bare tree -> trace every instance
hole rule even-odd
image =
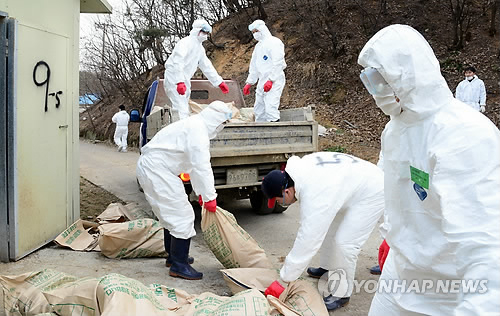
[[[93,36],[85,45],[84,49],[83,64],[85,69],[95,74],[99,83],[101,92],[104,98],[118,93],[125,96],[133,102],[140,103],[145,85],[149,84],[152,79],[152,72],[161,69],[178,40],[188,35],[196,18],[205,18],[209,23],[213,23],[225,17],[231,11],[240,11],[253,6],[257,8],[261,18],[267,17],[265,13],[262,0],[216,0],[212,1],[196,0],[123,0],[123,12],[115,11],[113,15],[105,18],[100,18],[95,22]]]
[[[500,0],[491,0],[493,1],[488,1],[490,9],[490,18],[489,35],[492,36],[496,35],[497,33],[496,23],[497,19],[496,17]]]
[[[356,0],[356,6],[363,16],[362,22],[361,26],[362,26],[365,33],[369,36],[373,35],[374,33],[378,31],[380,27],[380,23],[383,16],[387,14],[387,0],[378,0],[377,6],[376,8],[372,8],[365,3],[367,2],[360,0]]]
[[[335,58],[345,55],[346,51],[346,47],[343,42],[344,26],[348,18],[344,10],[346,5],[335,1],[323,0],[292,0],[290,5],[292,6],[293,10],[301,20],[308,21],[307,25],[312,35],[311,40],[316,46],[325,50]]]
[[[448,0],[448,5],[451,12],[452,20],[453,36],[453,40],[452,47],[457,50],[461,50],[464,46],[465,42],[464,38],[469,28],[471,20],[471,5],[470,0]]]

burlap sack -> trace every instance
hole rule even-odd
[[[274,308],[270,315],[275,315],[279,314],[279,311],[286,310],[284,306],[300,315],[306,315],[317,316],[324,315],[328,316],[328,311],[323,300],[316,287],[306,280],[300,280],[300,279],[289,283],[284,292],[280,295],[279,300],[270,300],[269,302]]]
[[[178,291],[174,289],[167,290],[167,296],[161,288],[148,287],[136,280],[117,274],[109,274],[102,278],[96,290],[96,297],[101,309],[101,315],[105,316],[126,315],[180,315],[174,311],[189,303],[186,299],[192,296],[182,291]],[[177,301],[179,297],[184,297],[180,302]]]
[[[272,268],[272,264],[267,257],[264,251],[250,235],[242,228],[237,223],[233,215],[218,206],[215,213],[208,212],[205,208],[202,208],[202,214],[201,227],[204,239],[210,249],[225,268]]]
[[[220,316],[240,316],[244,315],[249,316],[262,316],[267,315],[270,309],[270,305],[264,295],[255,289],[245,291],[241,292],[231,297],[226,297],[220,296],[207,292],[203,293],[191,300],[191,304],[185,306],[184,309],[188,309],[181,315],[188,316],[197,316],[201,315]]]
[[[148,216],[140,207],[133,203],[129,203],[125,205],[118,203],[112,203],[108,205],[105,211],[100,214],[97,218],[97,220],[100,224],[113,223],[125,222],[126,221],[144,218]]]
[[[115,258],[119,259],[124,258],[151,257],[166,257],[166,253],[164,248],[163,233],[163,229],[157,220],[150,219],[140,219],[122,223],[107,224],[99,226],[100,237],[99,238],[99,246],[103,255],[110,258]]]
[[[286,316],[291,315],[312,315],[310,316],[329,315],[323,300],[316,287],[307,281],[301,279],[289,283],[285,290],[278,299],[271,296],[267,297],[272,308],[270,314],[275,315],[282,314]],[[250,288],[263,292],[271,283],[279,278],[279,273],[273,269],[239,268],[241,269],[229,269],[221,270],[227,285],[231,290],[234,293]]]
[[[231,290],[233,294],[249,289],[256,289],[262,292],[275,280],[279,279],[279,273],[276,269],[256,268],[237,268],[233,269],[224,269],[220,270],[227,285]]]
[[[255,116],[253,107],[248,107],[250,108],[241,108],[240,111],[240,117],[239,119],[244,122],[254,122],[255,120]]]
[[[192,114],[197,114],[201,112],[202,110],[208,106],[208,104],[201,104],[196,102],[189,99],[188,102],[190,109]],[[232,118],[230,121],[231,123],[233,119],[241,119],[240,110],[235,106],[235,102],[233,101],[231,102],[226,102],[225,104],[231,109],[232,113]]]
[[[55,242],[61,246],[70,248],[74,250],[81,251],[89,251],[94,250],[98,244],[98,234],[91,234],[90,231],[92,227],[85,228],[84,225],[85,221],[79,219],[65,230],[60,235],[55,238]],[[97,226],[97,224],[94,225]]]
[[[52,312],[52,308],[48,300],[42,293],[48,289],[52,289],[58,286],[63,286],[68,283],[75,281],[77,279],[64,273],[51,270],[41,270],[43,271],[31,272],[15,276],[0,276],[0,285],[3,290],[4,305],[3,307],[7,316],[14,315],[33,315]]]
[[[124,205],[120,203],[112,203],[108,205],[108,207],[95,219],[101,224],[111,223],[115,223],[128,221],[131,219],[126,215],[127,211]]]

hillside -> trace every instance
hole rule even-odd
[[[408,24],[420,31],[429,42],[441,64],[442,71],[452,91],[463,77],[462,68],[464,64],[473,64],[478,70],[478,76],[485,82],[488,94],[486,114],[498,127],[500,123],[499,56],[499,31],[494,38],[488,34],[489,21],[487,11],[477,8],[471,15],[471,25],[466,37],[467,41],[464,49],[458,51],[449,49],[453,41],[451,17],[447,10],[447,4],[440,1],[365,1],[362,6],[355,2],[348,4],[333,4],[328,1],[317,1],[273,0],[264,5],[268,16],[266,23],[273,34],[282,39],[285,45],[287,67],[285,71],[287,82],[282,98],[281,108],[290,108],[314,104],[316,108],[316,118],[330,133],[320,141],[322,149],[333,148],[351,153],[376,162],[379,149],[380,134],[388,119],[377,107],[358,79],[361,68],[357,63],[359,51],[374,33],[385,26],[396,23]],[[237,80],[242,87],[247,75],[248,65],[255,42],[246,28],[256,17],[251,9],[227,17],[215,25],[212,39],[216,46],[206,41],[207,54],[222,77]],[[113,100],[106,100],[93,109],[98,139],[111,139],[114,129],[109,121],[119,103],[128,103],[117,95]],[[145,82],[144,92],[155,76],[163,77],[161,64]],[[89,120],[81,121],[81,135],[87,135],[91,129]],[[137,127],[130,127],[130,143],[137,143]],[[245,98],[248,107],[253,104],[253,94]],[[380,3],[386,3],[385,8],[380,7]]]

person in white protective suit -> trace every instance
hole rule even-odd
[[[202,274],[190,266],[193,260],[189,255],[190,240],[196,233],[194,227],[195,215],[184,188],[183,182],[179,176],[182,173],[189,173],[192,187],[195,193],[200,196],[207,211],[215,212],[217,195],[214,186],[214,178],[210,162],[210,139],[215,138],[217,134],[223,127],[225,122],[231,118],[232,112],[223,102],[215,101],[201,112],[186,119],[177,121],[161,129],[146,145],[141,148],[141,155],[138,161],[136,170],[139,183],[143,189],[146,198],[164,229],[165,249],[168,253],[167,264],[170,268],[169,275],[193,280],[202,278]]]
[[[268,205],[271,209],[275,202],[290,204],[296,201],[300,202],[300,226],[292,249],[287,256],[280,272],[280,278],[269,286],[264,294],[278,297],[284,289],[282,285],[295,280],[301,275],[320,248],[320,268],[307,268],[307,272],[311,277],[319,278],[328,273],[324,278],[333,279],[342,274],[344,284],[335,291],[323,293],[325,303],[328,310],[335,310],[347,304],[353,291],[353,283],[358,255],[361,249],[384,212],[384,201],[383,171],[374,164],[347,154],[328,152],[321,152],[307,155],[302,158],[295,156],[288,159],[285,171],[273,170],[263,179],[262,186],[263,193],[269,198]]]
[[[112,118],[112,122],[116,124],[116,128],[114,134],[114,141],[118,148],[118,152],[127,152],[128,125],[130,118],[129,114],[125,110],[125,106],[120,104],[119,108],[119,112],[115,113]]]
[[[456,98],[470,106],[474,109],[484,113],[486,108],[486,91],[485,86],[483,81],[477,77],[475,68],[471,66],[467,66],[464,71],[465,79],[459,83],[456,89]]]
[[[500,201],[498,194],[500,187],[500,132],[487,118],[463,103],[455,99],[440,71],[440,65],[430,46],[420,33],[407,25],[391,25],[381,30],[370,39],[359,54],[358,63],[365,68],[360,78],[373,96],[377,105],[390,119],[382,134],[382,145],[387,233],[386,240],[390,248],[379,282],[391,287],[375,294],[369,312],[370,316],[412,315],[500,315]],[[476,284],[476,289],[469,288],[470,284]]]
[[[191,87],[190,80],[199,67],[203,73],[214,87],[219,87],[224,94],[229,93],[229,88],[207,57],[202,43],[208,39],[208,34],[211,34],[212,29],[208,22],[202,19],[199,19],[194,21],[190,35],[182,39],[175,45],[174,49],[165,63],[164,82],[164,87],[167,95],[172,104],[172,109],[177,111],[181,120],[189,116],[189,107],[188,102],[191,91]]]
[[[280,117],[279,107],[281,95],[285,84],[285,77],[284,70],[286,67],[284,45],[280,39],[271,35],[270,31],[262,20],[255,20],[248,28],[253,33],[253,37],[258,41],[253,51],[250,63],[248,76],[243,91],[244,95],[250,95],[250,90],[252,85],[257,84],[254,108],[255,122],[274,122],[279,121]]]

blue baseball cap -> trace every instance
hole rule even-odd
[[[284,171],[277,170],[273,170],[264,177],[261,187],[264,194],[268,199],[268,208],[274,208],[276,200],[276,197],[281,197],[283,189],[285,189],[287,184],[287,177]]]

